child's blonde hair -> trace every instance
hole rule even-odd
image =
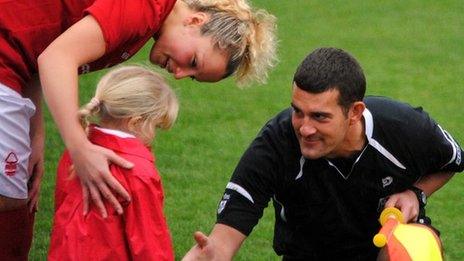
[[[182,0],[193,10],[208,13],[211,17],[202,27],[200,32],[204,35],[211,35],[216,46],[223,50],[227,51],[230,57],[228,63],[226,77],[234,73],[238,84],[242,85],[254,81],[262,83],[266,82],[268,70],[274,66],[277,60],[276,55],[276,30],[275,17],[263,10],[253,10],[246,0]]]
[[[133,132],[146,143],[150,143],[153,137],[156,128],[168,129],[172,126],[176,119],[178,111],[178,102],[174,92],[165,81],[163,77],[153,71],[140,66],[123,66],[110,71],[102,77],[97,86],[95,95],[90,102],[84,105],[79,112],[79,117],[82,125],[85,129],[89,124],[90,117],[97,116],[101,122],[115,122],[126,119],[126,120],[137,119],[137,129],[132,129],[129,131]]]

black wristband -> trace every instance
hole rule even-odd
[[[414,186],[413,186],[409,189],[414,192],[418,200],[419,204],[419,208],[422,208],[426,206],[427,202],[427,197],[425,193],[421,189]]]

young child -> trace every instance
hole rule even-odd
[[[178,104],[175,94],[159,75],[147,69],[136,66],[126,66],[110,71],[100,81],[97,87],[95,97],[79,111],[80,119],[87,131],[89,139],[92,143],[108,148],[135,165],[131,170],[114,165],[110,165],[111,172],[130,194],[132,201],[125,204],[124,215],[118,215],[110,203],[106,202],[108,213],[106,218],[102,217],[94,204],[87,215],[83,216],[83,200],[81,183],[74,173],[72,161],[67,150],[63,155],[58,165],[55,198],[55,214],[48,260],[174,260],[171,238],[163,212],[163,191],[159,173],[154,165],[154,158],[150,150],[150,145],[155,135],[155,128],[169,129],[175,121],[178,110]],[[98,119],[98,125],[88,123],[91,116]]]

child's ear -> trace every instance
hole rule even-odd
[[[137,130],[142,122],[142,117],[140,116],[136,116],[131,118],[130,118],[128,122],[127,121],[127,126],[130,131],[132,131]]]

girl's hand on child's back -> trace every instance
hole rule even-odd
[[[133,164],[130,162],[117,155],[111,150],[98,146],[89,142],[73,152],[70,151],[74,165],[74,169],[82,184],[84,201],[83,208],[84,216],[89,212],[90,198],[98,209],[103,217],[107,218],[107,211],[103,202],[102,197],[110,202],[119,214],[123,214],[123,208],[113,193],[114,192],[128,202],[130,201],[130,196],[121,184],[114,178],[109,169],[110,162],[124,168],[132,168]]]

